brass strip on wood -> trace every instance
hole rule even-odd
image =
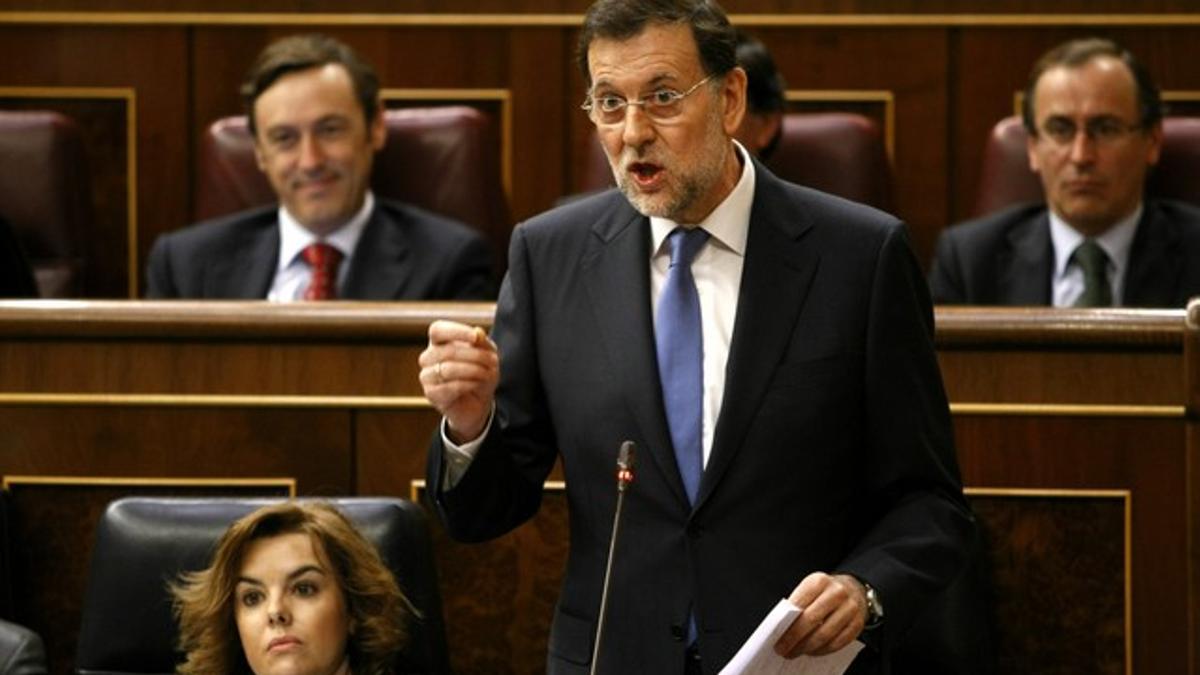
[[[7,491],[15,485],[110,486],[222,487],[226,486],[241,487],[287,487],[289,497],[296,497],[296,482],[294,478],[246,478],[242,477],[214,478],[128,477],[94,476],[50,476],[13,475],[4,476],[0,488]]]
[[[950,403],[951,414],[961,415],[1010,416],[1061,417],[1114,417],[1137,418],[1182,418],[1186,416],[1186,407],[1169,405],[1156,406],[1152,405],[1065,404],[990,403]]]
[[[170,12],[0,11],[0,24],[111,25],[218,25],[365,26],[561,27],[578,27],[583,23],[581,14],[521,13],[323,13]],[[1200,13],[1136,14],[1083,13],[1011,14],[964,13],[899,14],[730,14],[730,20],[737,25],[759,27],[962,27],[1089,26],[1200,26]]]
[[[359,396],[182,394],[44,393],[20,393],[0,392],[0,405],[19,406],[59,407],[63,406],[152,407],[243,408],[310,408],[343,409],[423,410],[434,410],[425,398],[417,396]]]

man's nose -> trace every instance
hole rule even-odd
[[[1072,162],[1084,164],[1094,161],[1097,142],[1094,138],[1088,131],[1086,126],[1078,130],[1072,140],[1070,146],[1070,158]]]
[[[654,138],[656,132],[652,121],[642,105],[627,105],[623,122],[622,139],[624,146],[639,148]]]
[[[299,164],[300,168],[305,169],[315,168],[321,166],[324,161],[324,151],[320,143],[314,135],[310,134],[304,134],[301,138],[299,152]]]

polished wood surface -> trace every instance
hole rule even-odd
[[[487,304],[415,303],[350,303],[274,305],[269,303],[0,302],[0,474],[10,481],[12,534],[31,541],[14,543],[12,615],[42,632],[55,656],[55,672],[68,672],[79,600],[61,589],[83,588],[87,556],[64,556],[53,579],[32,574],[34,554],[90,539],[97,507],[118,493],[227,490],[248,479],[290,482],[301,495],[420,495],[427,444],[438,418],[420,396],[415,362],[431,320],[442,317],[488,326],[493,308]],[[1199,674],[1195,654],[1200,556],[1196,554],[1200,438],[1195,420],[1200,382],[1200,305],[1185,311],[938,308],[937,347],[952,407],[961,468],[985,532],[993,570],[1001,673],[1115,672]],[[540,515],[517,531],[487,545],[461,545],[435,531],[451,647],[458,672],[540,672],[566,550],[566,514],[560,487],[550,487]],[[36,491],[20,486],[30,475],[43,482]],[[57,488],[74,495],[61,505]]]
[[[98,222],[88,243],[87,297],[135,297],[141,293],[145,257],[157,236],[192,222],[198,138],[212,119],[241,112],[237,86],[256,53],[274,38],[302,31],[325,31],[349,43],[377,66],[384,89],[429,92],[429,101],[471,104],[496,118],[510,182],[510,210],[514,223],[541,212],[578,189],[593,129],[578,107],[585,89],[573,59],[577,28],[587,1],[471,0],[406,3],[402,10],[379,0],[319,1],[164,0],[8,0],[0,11],[0,60],[25,65],[0,71],[0,108],[55,108],[82,121],[90,155]],[[1177,114],[1200,114],[1200,15],[1184,0],[1105,1],[1063,0],[1048,15],[1033,1],[745,0],[728,6],[734,21],[754,31],[772,51],[799,109],[850,110],[881,118],[891,114],[895,211],[910,224],[918,257],[928,262],[939,231],[971,213],[985,139],[994,122],[1013,112],[1014,95],[1024,87],[1029,66],[1043,51],[1065,39],[1100,33],[1125,43],[1144,60]],[[493,104],[469,96],[478,91],[505,91],[512,114],[506,123]],[[888,97],[889,103],[862,103],[863,93]],[[95,93],[101,88],[122,89],[123,95]]]

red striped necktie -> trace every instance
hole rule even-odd
[[[328,300],[337,298],[337,287],[338,268],[343,258],[342,253],[336,248],[327,244],[318,242],[309,245],[301,251],[301,255],[308,264],[311,271],[311,279],[303,295],[304,300]]]

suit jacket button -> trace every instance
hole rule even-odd
[[[686,633],[682,625],[672,625],[670,629],[672,638],[677,641],[681,641],[686,637]]]

